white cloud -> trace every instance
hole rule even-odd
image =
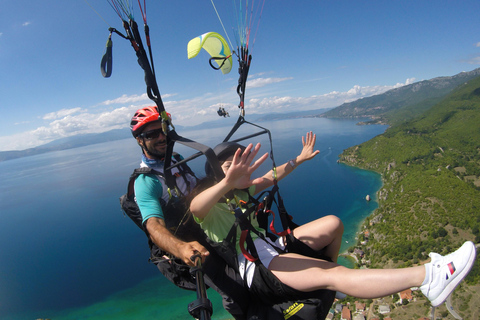
[[[64,109],[47,115],[42,119],[50,121],[47,125],[38,128],[34,130],[9,136],[0,137],[0,151],[11,150],[21,150],[38,146],[60,138],[81,134],[106,132],[110,130],[128,127],[132,115],[140,106],[132,106],[126,107],[122,107],[107,111],[103,111],[94,113],[90,111],[78,108],[68,109]]]
[[[415,82],[416,78],[412,77],[413,78],[408,78],[405,83],[404,85],[407,85],[411,84]]]
[[[125,94],[118,98],[111,100],[107,100],[101,103],[103,105],[119,104],[132,103],[140,102],[149,100],[149,99],[146,93],[145,93],[141,95],[133,95],[129,96],[125,95]]]
[[[371,96],[383,93],[391,89],[397,88],[414,82],[415,78],[410,78],[404,83],[398,83],[393,86],[373,86],[363,87],[356,85],[348,91],[343,92],[333,91],[326,94],[307,97],[291,97],[287,96],[279,97],[272,97],[260,99],[250,99],[247,105],[250,112],[255,113],[264,113],[269,111],[276,112],[285,112],[302,111],[318,109],[330,108],[339,106],[344,103],[354,101],[360,98]]]
[[[249,79],[259,77],[264,75],[268,73],[269,72],[260,72],[258,73],[249,75],[248,77]]]
[[[42,119],[47,120],[52,120],[60,118],[73,114],[80,112],[82,112],[82,109],[80,108],[72,108],[70,109],[62,109],[58,111],[49,113],[45,115],[44,115]]]
[[[474,57],[464,62],[470,63],[468,64],[473,64],[475,65],[480,64],[480,56],[476,56],[478,57]]]
[[[294,78],[288,77],[286,78],[262,78],[252,79],[247,81],[247,87],[250,88],[256,88],[263,87],[270,84],[275,83],[281,82],[293,79]]]
[[[416,78],[409,78],[403,83],[398,83],[392,86],[371,86],[363,87],[356,85],[352,88],[344,92],[335,91],[321,95],[306,97],[277,96],[262,98],[253,98],[245,101],[245,109],[247,114],[259,114],[271,112],[287,112],[311,110],[336,107],[346,102],[350,102],[361,98],[383,93],[389,90],[413,83]],[[167,110],[172,110],[174,121],[183,125],[193,125],[212,120],[218,119],[217,111],[219,106],[224,107],[233,117],[238,111],[237,105],[228,100],[222,103],[217,102],[222,100],[215,97],[207,101],[205,96],[197,99],[169,102],[166,106]],[[200,107],[206,103],[206,107]],[[231,95],[231,93],[226,94]]]
[[[43,141],[51,141],[58,138],[71,136],[76,134],[93,133],[103,132],[117,128],[126,127],[137,106],[132,106],[128,107],[122,107],[109,111],[105,111],[97,113],[87,112],[83,112],[76,114],[68,114],[61,118],[56,119],[48,124],[48,126],[44,126],[32,131],[31,133]]]
[[[90,109],[74,108],[64,109],[46,114],[42,119],[48,122],[43,126],[31,131],[9,136],[0,137],[0,151],[9,150],[21,150],[41,145],[60,138],[81,134],[92,133],[98,133],[120,128],[127,128],[133,114],[139,108],[153,103],[143,95],[124,95],[118,98],[106,101]],[[254,98],[247,100],[245,109],[247,114],[258,114],[272,112],[276,113],[310,110],[335,107],[346,102],[350,102],[361,98],[382,93],[388,90],[412,83],[415,79],[411,78],[392,86],[372,86],[362,87],[357,85],[344,92],[333,91],[329,93],[307,97],[277,96],[261,98]],[[175,125],[194,125],[213,120],[219,119],[216,111],[222,106],[233,118],[238,114],[237,99],[230,90],[222,95],[214,94],[206,94],[196,98],[180,100],[172,100],[164,102],[166,110],[171,113]],[[290,79],[291,78],[266,78],[257,80],[264,83],[273,83]],[[99,106],[104,105],[109,107],[113,104],[130,104],[111,109],[101,111]]]
[[[24,26],[25,26],[25,27],[30,25],[32,23],[29,21],[25,22],[21,25]]]
[[[31,148],[43,144],[43,142],[39,140],[36,136],[33,136],[31,132],[25,132],[13,135],[0,137],[0,143],[1,149],[0,151],[21,150]]]
[[[18,121],[20,122],[15,122],[14,125],[24,125],[29,123],[32,121]]]

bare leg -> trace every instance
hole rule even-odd
[[[325,248],[325,255],[330,258],[336,263],[340,248],[344,229],[342,221],[337,216],[329,215],[310,222],[296,228],[293,232],[294,236],[315,250],[319,250]]]
[[[298,290],[307,292],[319,289],[328,289],[342,292],[350,296],[367,299],[380,297],[396,293],[414,286],[420,286],[425,278],[425,266],[420,266],[408,268],[392,269],[349,269],[335,263],[315,259],[295,254],[290,253],[275,257],[268,267],[276,277],[285,284]]]

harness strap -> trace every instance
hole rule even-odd
[[[291,233],[292,232],[290,228],[287,229],[281,232],[277,232],[274,226],[275,216],[274,212],[271,210],[264,211],[272,215],[272,220],[270,224],[270,229],[274,234],[278,236],[282,236],[282,237]]]
[[[171,172],[171,169],[204,154],[206,156],[207,160],[212,166],[216,177],[223,177],[223,173],[221,169],[220,164],[215,154],[211,148],[207,146],[192,140],[183,137],[178,135],[175,130],[170,130],[167,135],[167,147],[164,165],[164,172],[166,180],[167,186],[172,189],[176,185],[175,178]],[[186,159],[180,161],[173,165],[171,163],[171,159],[173,152],[173,147],[176,142],[199,151],[199,153],[193,155]]]
[[[235,124],[227,135],[223,142],[227,142],[239,128],[243,124],[249,124],[258,128],[262,130],[253,134],[237,139],[231,141],[234,142],[239,142],[245,140],[267,133],[269,138],[270,150],[270,158],[272,162],[272,168],[274,181],[274,185],[277,186],[277,175],[276,164],[274,158],[273,145],[271,133],[269,130],[256,124],[246,121],[242,115],[240,115]],[[223,174],[222,177],[223,179]]]
[[[241,114],[244,115],[244,102],[246,83],[251,62],[252,56],[248,54],[248,50],[242,46],[240,49],[240,55],[238,60],[239,64],[239,70],[238,68],[239,76],[238,84],[236,92],[239,96],[240,100],[238,108],[241,108]]]
[[[275,200],[275,198],[273,198],[277,206],[279,215],[282,225],[283,229],[286,230],[290,229],[292,230],[299,226],[294,223],[293,224],[292,218],[288,213],[284,205],[283,199],[280,194],[278,184],[273,187],[271,192],[277,196]]]
[[[212,68],[216,70],[220,70],[224,65],[229,58],[231,58],[232,55],[230,54],[229,56],[223,57],[212,57],[209,59],[209,63]],[[217,62],[218,64],[218,61],[222,61],[220,65],[220,62],[218,67],[217,67],[213,65],[213,61]]]
[[[265,204],[254,198],[246,191],[249,196],[249,203],[254,204],[242,211],[240,205],[233,209],[230,201],[228,206],[230,206],[235,215],[236,219],[225,240],[231,243],[236,239],[237,226],[241,228],[241,234],[239,240],[239,246],[242,253],[246,259],[252,262],[260,263],[260,261],[251,234],[252,233],[256,234],[258,238],[262,239],[266,242],[275,250],[280,254],[285,252],[283,250],[277,247],[267,240],[264,234],[255,229],[251,223],[250,218],[251,213],[253,212],[257,215],[264,208]],[[238,202],[242,204],[247,205],[249,204],[243,201]]]
[[[111,76],[112,72],[112,55],[113,57],[112,51],[113,47],[113,43],[111,39],[112,35],[112,31],[110,31],[110,34],[106,44],[106,50],[101,60],[101,72],[103,77],[107,78]]]
[[[246,230],[242,230],[240,238],[240,248],[245,258],[252,262],[256,262],[254,261],[258,260],[258,253],[256,254],[257,258],[256,258],[247,251],[244,245],[247,239],[247,235],[248,236],[249,236],[249,231],[247,228]],[[252,242],[252,248],[250,248],[251,251],[253,247],[254,248],[255,248]],[[251,237],[248,237],[250,240],[251,240]],[[256,249],[253,249],[254,250],[256,251]]]
[[[234,211],[236,219],[239,223],[241,229],[241,233],[239,241],[239,246],[242,253],[246,259],[252,262],[258,260],[258,254],[252,240],[250,233],[254,229],[248,219],[253,208],[249,208],[242,213],[241,207],[237,207]],[[249,251],[253,253],[251,255]],[[241,201],[245,204],[247,203]],[[247,248],[245,245],[246,242]]]
[[[123,20],[123,26],[126,32],[125,38],[129,40],[136,54],[138,63],[144,71],[147,95],[153,101],[154,101],[158,109],[159,113],[165,112],[165,108],[161,98],[153,68],[153,60],[149,61],[145,50],[143,44],[142,39],[138,30],[138,26],[136,22],[132,19],[130,19],[129,22]],[[148,25],[145,24],[145,28],[146,34],[147,42],[148,46],[150,41],[149,30]]]
[[[155,171],[151,168],[147,167],[143,167],[139,168],[136,168],[129,178],[129,181],[127,190],[127,194],[130,199],[134,194],[134,184],[135,180],[139,175],[144,174],[151,174],[154,172],[158,174],[163,175],[159,172]]]
[[[178,165],[179,169],[180,172],[175,173],[174,175],[176,178],[181,177],[182,177],[187,187],[187,190],[190,190],[191,185],[189,180],[186,177],[185,173],[187,173],[194,177],[197,181],[198,179],[194,173],[190,168],[185,162],[182,162],[182,163]],[[183,160],[179,154],[175,152],[174,151],[173,156],[177,163]],[[178,193],[178,187],[177,189],[176,187],[177,191]]]

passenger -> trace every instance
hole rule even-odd
[[[474,244],[468,240],[457,251],[445,256],[430,252],[431,261],[427,264],[408,268],[390,269],[350,269],[336,263],[344,227],[336,216],[327,216],[294,229],[293,235],[314,250],[325,249],[325,253],[332,261],[321,260],[290,252],[279,254],[264,240],[252,233],[259,259],[282,284],[302,292],[309,292],[321,289],[327,289],[341,292],[353,297],[368,299],[390,295],[415,286],[420,287],[421,291],[430,301],[434,307],[442,304],[459,283],[466,277],[474,262],[476,253]],[[227,152],[217,154],[225,177],[215,184],[205,188],[199,185],[200,190],[195,190],[190,205],[190,209],[195,218],[210,239],[220,243],[226,237],[235,220],[231,207],[224,200],[232,192],[230,199],[249,201],[248,191],[252,196],[273,185],[272,171],[252,180],[251,175],[267,159],[268,153],[253,161],[260,148],[260,143],[254,147],[250,143],[246,148],[231,143],[234,148],[223,147]],[[295,167],[316,156],[319,152],[314,150],[316,136],[310,132],[302,140],[303,148],[299,156],[277,168],[278,181],[293,171]],[[255,263],[245,259],[237,244],[237,250],[240,275],[246,269],[247,283],[250,289],[257,268]],[[255,229],[265,234],[252,215],[251,220]],[[284,250],[284,240],[281,236],[274,244]],[[282,289],[275,294],[282,295]]]

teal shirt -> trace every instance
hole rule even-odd
[[[162,207],[169,201],[170,195],[166,186],[164,178],[159,175],[151,174],[141,174],[136,179],[134,183],[135,199],[142,215],[142,222],[145,223],[150,217],[156,217],[165,220],[163,208]],[[192,191],[196,184],[196,178],[188,173],[180,174],[178,168],[173,168],[171,172],[176,178],[176,184],[181,194],[186,195]],[[158,167],[149,166],[160,173],[163,173],[163,163],[159,163]],[[142,162],[140,167],[147,167],[146,163]],[[173,158],[171,162],[175,163],[176,162]]]
[[[136,201],[142,215],[143,223],[148,219],[152,217],[156,217],[164,219],[164,216],[161,204],[159,199],[162,198],[163,192],[162,182],[160,180],[157,175],[147,175],[143,174],[138,176],[134,183],[135,195]]]

